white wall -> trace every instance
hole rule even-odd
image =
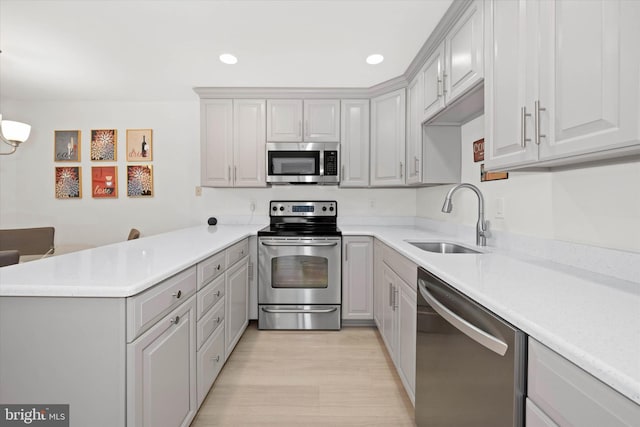
[[[472,142],[484,137],[484,117],[482,116],[462,126],[462,181],[477,185],[484,194],[486,205],[486,217],[491,223],[491,229],[544,238],[635,252],[640,252],[640,191],[637,187],[640,182],[640,161],[636,159],[625,163],[614,163],[548,172],[511,172],[507,180],[480,182],[480,163],[473,163]],[[445,195],[452,186],[440,186],[417,190],[417,216],[438,220],[475,225],[477,218],[477,199],[472,192],[463,189],[453,197],[454,207],[451,214],[444,214],[440,211]],[[504,219],[496,219],[496,203],[499,198],[504,199]]]
[[[3,101],[2,110],[5,118],[24,121],[32,125],[32,137],[13,155],[0,157],[0,227],[56,226],[56,245],[98,245],[124,240],[132,227],[139,228],[144,236],[197,224],[204,224],[209,216],[234,217],[240,221],[251,220],[250,201],[256,201],[255,218],[268,215],[268,201],[272,199],[334,199],[338,201],[340,216],[415,216],[415,189],[339,189],[335,187],[293,187],[289,186],[260,189],[216,189],[204,188],[202,197],[195,197],[195,187],[200,183],[199,102],[194,93],[194,102],[162,102],[144,103],[122,102],[31,102]],[[54,198],[54,167],[76,164],[53,161],[53,146],[54,130],[80,129],[82,133],[82,162],[83,195],[81,200],[60,200]],[[126,193],[126,132],[128,128],[153,128],[154,197],[147,199],[127,198]],[[118,162],[90,162],[89,152],[90,130],[114,128],[118,130]],[[91,194],[91,166],[109,165],[118,164],[119,199],[92,199]]]

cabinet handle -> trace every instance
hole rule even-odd
[[[393,286],[391,282],[389,284],[389,304],[392,308],[393,306]]]
[[[396,286],[394,290],[393,307],[394,311],[397,310],[398,306],[398,297],[399,291],[397,287]]]
[[[526,118],[531,116],[531,114],[530,113],[526,113],[526,106],[522,106],[524,107],[521,107],[521,144],[522,148],[526,148],[526,143],[531,141],[530,139],[526,138]]]
[[[170,319],[170,323],[173,324],[177,325],[178,324],[180,320],[180,316],[176,316],[174,319]]]
[[[171,295],[177,299],[180,299],[182,295],[181,290],[177,290],[179,291],[176,293],[174,293]]]
[[[219,270],[221,269],[221,265],[219,263],[216,268],[216,270],[220,271]]]
[[[228,166],[228,172],[227,176],[229,181],[231,181],[231,166]]]
[[[219,316],[218,316],[216,320],[217,323],[219,324],[221,320]]]
[[[400,162],[400,178],[403,178],[403,164],[404,163]]]
[[[443,73],[442,84],[442,91],[443,95],[442,96],[447,92],[446,89],[445,83],[447,75],[446,73]]]
[[[414,157],[414,161],[415,171],[414,169],[415,175],[418,175],[419,159],[416,157]]]
[[[342,165],[341,170],[341,179],[344,179],[344,172],[345,168],[344,165]]]
[[[540,133],[540,111],[546,111],[546,108],[540,107],[540,102],[538,99],[534,104],[534,136],[536,145],[540,145],[540,139],[546,137],[546,135]]]
[[[234,182],[237,181],[237,166],[234,165],[234,179],[233,177]]]
[[[218,355],[215,357],[211,358],[212,361],[219,362],[220,360],[220,356]]]
[[[437,78],[437,98],[439,98],[443,96],[443,93],[441,93],[441,90],[444,91],[444,88],[443,79]]]
[[[221,293],[221,292],[219,289],[216,293],[216,297],[220,297]]]
[[[308,125],[308,120],[306,120],[305,123],[305,134],[308,138],[310,134],[310,133]]]

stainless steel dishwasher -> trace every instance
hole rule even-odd
[[[416,422],[419,427],[461,427],[468,426],[479,427],[524,426],[526,335],[422,268],[418,268],[418,273],[416,361],[416,385],[415,406]]]

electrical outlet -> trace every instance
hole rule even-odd
[[[196,186],[195,189],[195,196],[198,197],[202,196],[202,187],[200,186]]]
[[[251,212],[254,212],[256,208],[256,204],[255,200],[251,200],[250,202],[250,206],[249,207]]]
[[[504,198],[497,198],[496,201],[495,208],[496,206],[495,218],[500,219],[504,219],[505,213],[505,203]]]

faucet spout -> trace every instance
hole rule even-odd
[[[478,198],[478,219],[476,227],[476,244],[479,246],[486,246],[486,238],[488,234],[488,225],[484,218],[484,198],[479,188],[469,183],[461,183],[450,189],[446,196],[442,209],[442,213],[450,213],[452,210],[452,197],[455,192],[462,188],[466,188],[472,190]]]

